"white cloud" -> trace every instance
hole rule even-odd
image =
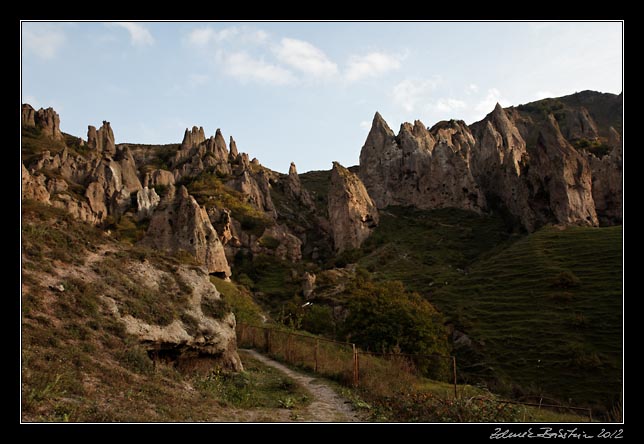
[[[188,78],[188,82],[189,86],[194,87],[202,85],[206,83],[207,83],[209,77],[207,75],[201,74],[190,74]]]
[[[279,45],[274,48],[274,52],[279,60],[298,70],[316,77],[329,77],[337,74],[338,68],[336,64],[329,59],[323,51],[308,42],[296,39],[288,38],[282,38]]]
[[[143,25],[138,23],[130,22],[115,22],[110,25],[115,26],[125,29],[129,32],[132,45],[137,46],[146,46],[154,44],[155,40],[147,28]]]
[[[368,130],[371,128],[372,122],[368,121],[361,121],[359,125],[362,129]]]
[[[48,27],[38,26],[35,23],[28,26],[24,24],[22,30],[22,48],[25,53],[31,53],[44,60],[50,60],[54,58],[59,50],[66,41],[66,37],[64,33],[61,29]]]
[[[234,40],[239,43],[244,43],[261,44],[268,40],[269,34],[262,30],[255,30],[244,27],[240,28],[234,26],[216,30],[210,27],[196,28],[189,33],[187,39],[188,43],[194,46],[205,46],[214,43],[219,43]]]
[[[419,104],[425,104],[429,103],[431,99],[431,95],[439,84],[441,80],[438,76],[431,77],[433,78],[416,80],[412,79],[406,79],[394,86],[392,93],[392,98],[394,103],[402,108],[407,112],[412,112],[416,110]]]
[[[399,69],[401,65],[399,58],[382,52],[372,52],[363,56],[353,56],[349,59],[347,68],[345,74],[345,78],[349,81],[357,81],[369,77],[376,77],[391,71]]]
[[[483,112],[488,113],[493,110],[497,103],[499,103],[503,106],[510,106],[510,102],[502,97],[500,92],[497,88],[488,89],[486,96],[475,106],[475,110],[479,112]]]
[[[276,65],[268,63],[261,59],[256,59],[244,52],[233,52],[235,53],[222,54],[218,57],[223,65],[224,72],[228,75],[237,79],[243,82],[252,81],[277,85],[283,85],[293,83],[295,79],[292,73],[288,70]]]
[[[451,112],[456,110],[466,108],[466,102],[457,99],[449,98],[442,98],[437,101],[433,106],[437,111],[446,112]]]
[[[468,85],[468,91],[474,93],[478,92],[479,90],[479,86],[476,84],[472,83]]]

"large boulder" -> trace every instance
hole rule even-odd
[[[172,282],[178,276],[185,285],[191,287],[190,295],[182,309],[179,317],[167,325],[152,324],[128,314],[122,314],[116,301],[110,296],[103,297],[116,319],[123,323],[127,332],[138,340],[148,351],[152,358],[172,357],[176,365],[182,368],[198,369],[195,365],[206,362],[235,371],[244,370],[237,353],[236,332],[236,318],[230,311],[222,312],[220,316],[213,317],[212,313],[203,310],[204,306],[215,306],[221,303],[221,295],[202,269],[181,265],[172,271],[172,276],[167,272],[154,267],[148,262],[126,262],[124,272],[132,279],[139,280],[153,292],[170,291],[167,282]]]

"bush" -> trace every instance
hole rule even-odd
[[[141,348],[137,346],[132,346],[116,354],[118,359],[126,368],[127,368],[137,373],[148,374],[152,372],[154,368],[154,364],[145,351]]]
[[[231,309],[228,303],[222,299],[217,299],[209,297],[203,297],[201,301],[201,307],[203,312],[205,316],[210,317],[214,319],[223,319],[227,314],[231,312]]]
[[[574,288],[580,286],[580,280],[573,272],[566,270],[561,272],[551,281],[551,287],[555,288],[566,289]]]
[[[348,316],[345,321],[343,330],[349,341],[354,342],[362,348],[368,350],[389,352],[399,350],[404,353],[430,355],[440,355],[449,356],[447,334],[443,326],[444,320],[438,311],[428,302],[415,293],[406,292],[401,281],[389,281],[378,283],[371,282],[364,277],[365,273],[361,273],[349,290]],[[426,359],[415,363],[422,372],[436,379],[446,379],[448,375],[448,364],[446,359]]]
[[[302,328],[311,333],[323,335],[327,337],[335,337],[335,321],[333,315],[333,308],[325,305],[319,305],[315,304],[310,306],[306,307],[302,321]]]

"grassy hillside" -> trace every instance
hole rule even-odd
[[[418,291],[440,309],[459,331],[464,331],[473,342],[472,347],[456,348],[461,376],[471,383],[485,381],[491,389],[519,397],[544,396],[576,405],[611,406],[618,400],[621,385],[622,311],[622,227],[596,228],[572,227],[564,228],[546,227],[531,235],[523,236],[508,233],[499,217],[481,215],[453,209],[426,211],[402,208],[389,208],[381,213],[381,224],[355,255],[360,265],[365,267],[379,280],[401,279],[410,290]]]
[[[145,349],[112,314],[103,296],[108,294],[117,299],[122,310],[148,320],[165,324],[174,317],[192,289],[183,285],[178,274],[171,274],[162,291],[153,292],[135,276],[120,272],[127,261],[152,262],[161,271],[172,270],[181,265],[180,259],[132,246],[94,227],[74,220],[63,211],[26,200],[22,209],[22,320],[21,329],[22,351],[22,421],[91,422],[288,420],[288,410],[285,417],[275,417],[276,409],[286,405],[297,408],[309,402],[308,395],[293,380],[247,356],[242,355],[245,372],[235,374],[223,371],[195,371],[160,361],[153,362]],[[256,307],[231,285],[225,287],[222,282],[215,282],[232,304],[252,314]],[[213,368],[210,362],[205,362],[206,368]]]
[[[622,313],[622,227],[594,228],[571,227],[565,228],[547,227],[516,242],[508,248],[474,264],[469,272],[451,285],[444,286],[432,295],[432,301],[455,318],[470,335],[484,343],[480,349],[485,356],[484,366],[493,367],[497,377],[514,388],[517,394],[544,395],[579,404],[610,406],[618,400],[621,383]],[[471,366],[470,370],[474,375],[478,371]]]

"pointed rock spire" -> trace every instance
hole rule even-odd
[[[239,155],[238,149],[237,148],[236,143],[232,136],[230,136],[229,148],[230,150],[230,157],[233,157],[231,158],[236,159]]]

